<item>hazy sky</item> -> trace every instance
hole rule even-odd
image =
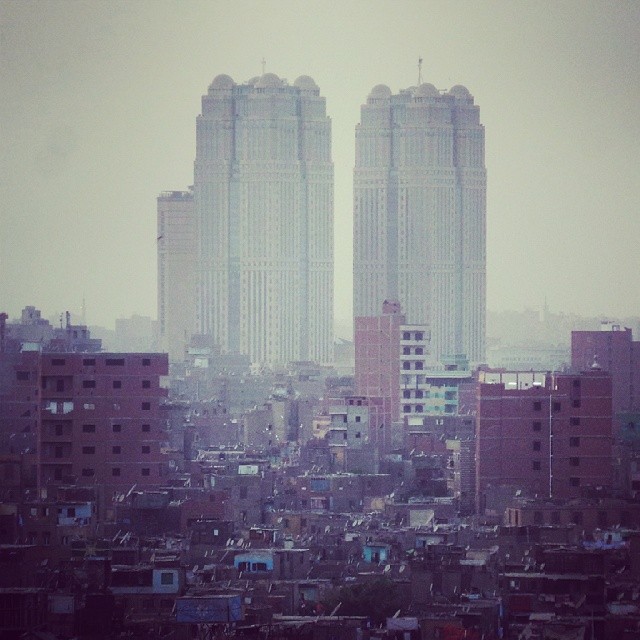
[[[292,81],[301,74],[311,75],[319,85],[333,123],[333,155],[335,167],[336,317],[344,321],[351,317],[352,277],[352,172],[354,161],[354,130],[361,106],[374,84],[387,83],[394,92],[417,83],[417,57],[423,56],[423,79],[442,89],[464,83],[475,97],[486,132],[486,162],[488,173],[488,309],[497,310],[541,306],[546,295],[551,310],[610,316],[640,314],[640,183],[638,156],[640,133],[640,2],[630,1],[359,1],[162,1],[109,2],[1,0],[0,49],[0,212],[0,307],[14,319],[24,305],[35,304],[48,316],[67,309],[78,314],[85,295],[88,323],[112,326],[114,318],[138,314],[156,316],[156,197],[160,191],[192,185],[196,119],[202,95],[215,75],[226,72],[238,83],[260,74],[263,56],[268,70]]]

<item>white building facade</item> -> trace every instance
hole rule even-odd
[[[331,156],[331,121],[326,115],[325,101],[313,79],[302,75],[291,85],[273,74],[268,73],[238,85],[227,75],[216,76],[202,100],[202,112],[197,119],[194,200],[198,229],[198,332],[212,335],[225,350],[248,354],[254,363],[277,364],[300,360],[328,363],[332,360],[333,328],[333,166]]]
[[[486,184],[484,128],[479,119],[479,108],[466,88],[459,85],[442,93],[430,84],[422,84],[394,95],[386,85],[375,86],[361,110],[361,121],[356,128],[356,159],[354,175],[354,313],[355,317],[376,315],[384,299],[396,299],[401,302],[408,322],[427,322],[431,335],[431,356],[437,360],[446,355],[464,354],[474,363],[484,362],[486,323]]]

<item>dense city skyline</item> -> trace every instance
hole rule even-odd
[[[336,274],[335,317],[343,323],[351,318],[351,262],[353,135],[359,109],[371,87],[384,82],[394,92],[417,83],[417,59],[423,56],[423,78],[441,90],[463,83],[475,97],[488,133],[486,164],[489,176],[487,253],[488,307],[492,311],[541,304],[546,296],[551,309],[590,315],[636,315],[640,302],[635,280],[638,264],[634,243],[640,231],[635,215],[640,197],[634,158],[639,123],[638,76],[640,8],[631,3],[574,2],[514,6],[510,3],[465,5],[463,12],[445,2],[380,3],[373,13],[367,3],[311,3],[303,16],[292,3],[177,4],[173,3],[2,3],[1,29],[3,101],[0,114],[6,132],[2,156],[4,197],[1,300],[13,319],[24,305],[35,304],[50,315],[68,309],[78,314],[85,296],[89,324],[111,325],[114,318],[136,314],[156,316],[155,200],[160,190],[185,188],[193,182],[194,121],[202,89],[219,73],[229,73],[239,82],[260,74],[264,57],[266,69],[290,79],[309,73],[321,88],[334,129]]]

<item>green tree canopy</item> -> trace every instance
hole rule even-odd
[[[392,616],[407,604],[403,601],[399,586],[389,578],[381,577],[371,581],[362,582],[332,590],[322,602],[328,615],[341,602],[338,614],[343,615],[365,616],[370,618],[374,624],[379,624]]]

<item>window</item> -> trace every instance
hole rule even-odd
[[[151,408],[151,403],[149,402],[143,402],[142,405],[142,410],[150,410]]]
[[[542,405],[540,401],[535,401],[533,404],[533,410],[536,411],[541,411],[542,407]]]
[[[59,446],[56,446],[54,452],[54,457],[57,458],[62,458],[63,456],[63,448],[60,444]]]
[[[112,454],[116,454],[116,455],[121,453],[121,446],[113,446],[112,449]]]
[[[96,425],[94,424],[84,424],[82,427],[82,432],[85,433],[95,433],[96,431]]]
[[[411,411],[411,406],[409,405],[404,405],[403,408],[403,412],[406,413],[410,413]]]
[[[580,399],[574,399],[572,402],[572,406],[575,408],[579,408],[581,406],[581,402]]]
[[[418,398],[423,398],[424,395],[422,390],[416,390],[415,393],[415,397]]]
[[[51,364],[54,366],[64,366],[66,362],[65,359],[58,358],[54,358],[51,360]]]
[[[540,431],[541,431],[542,426],[541,422],[537,421],[536,421],[534,422],[533,423],[533,431],[539,432]]]
[[[59,424],[55,425],[55,435],[58,436],[62,436],[63,434],[63,425]]]
[[[141,475],[144,476],[150,476],[150,468],[142,468],[141,471]]]
[[[30,379],[30,375],[29,371],[18,371],[16,374],[18,382],[19,381],[26,381]]]
[[[142,383],[142,388],[143,388],[147,389],[151,387],[151,381],[149,380],[143,380]]]
[[[112,432],[115,433],[120,433],[122,430],[122,425],[118,424],[113,424],[112,427]]]
[[[569,446],[572,447],[579,447],[580,445],[580,438],[578,437],[570,437],[569,440]]]
[[[403,332],[403,336],[402,339],[405,340],[410,340],[411,338],[411,336],[409,332]]]
[[[416,332],[415,337],[416,340],[422,340],[423,338],[423,333],[421,332]]]
[[[125,362],[126,361],[122,358],[107,358],[104,363],[108,366],[124,366]]]
[[[579,426],[580,424],[580,418],[578,417],[571,417],[570,420],[570,425],[573,426]]]
[[[572,520],[574,524],[581,525],[583,522],[583,513],[578,511],[572,513]]]
[[[56,380],[56,391],[61,392],[63,392],[65,389],[64,379],[60,379],[62,378]]]
[[[95,446],[83,446],[82,449],[82,453],[85,454],[91,455],[95,454]]]
[[[150,366],[151,364],[151,359],[149,358],[143,358],[142,361],[142,365],[145,366]]]
[[[570,462],[570,466],[574,466],[575,467],[580,466],[580,458],[578,457],[570,457],[569,462]]]
[[[540,451],[541,449],[541,441],[533,441],[532,445],[533,451]]]
[[[580,486],[580,478],[578,477],[570,477],[569,479],[569,483],[571,487],[576,487]]]
[[[164,585],[173,585],[174,583],[174,574],[171,572],[162,572],[161,575],[161,584]]]
[[[409,390],[404,390],[403,393],[403,397],[406,398],[410,398],[411,396],[411,391]]]
[[[553,402],[553,403],[552,407],[553,411],[557,411],[557,412],[561,411],[561,403],[559,402]]]
[[[422,362],[419,361],[415,363],[415,369],[418,370],[422,370],[423,368],[423,362]]]
[[[114,389],[118,389],[122,388],[122,381],[120,380],[113,380],[112,384],[112,388]]]
[[[95,474],[95,470],[91,468],[83,468],[81,473],[83,477],[93,477]]]
[[[355,418],[355,422],[357,423],[361,422],[361,416],[356,416]]]
[[[121,474],[121,469],[116,467],[112,468],[112,476],[117,477],[119,477]]]
[[[144,432],[150,432],[150,425],[148,424],[143,424],[141,427],[141,431]]]
[[[561,521],[560,514],[560,512],[556,511],[552,511],[551,516],[551,520],[552,524],[559,525]]]
[[[360,439],[361,437],[361,432],[357,431],[359,432],[356,432],[355,437],[356,439]]]
[[[402,362],[403,370],[409,370],[410,368],[410,362],[406,361]]]
[[[538,460],[534,460],[532,463],[532,469],[535,471],[540,471],[541,469],[541,462]]]
[[[148,445],[143,445],[141,450],[142,454],[149,454],[150,452],[150,446]]]
[[[415,413],[422,413],[423,411],[423,405],[416,405],[415,411],[417,412]]]
[[[93,358],[86,358],[88,359],[83,359],[83,366],[95,366],[96,362],[97,361]]]
[[[409,355],[410,353],[410,348],[408,347],[403,347],[403,355]]]
[[[85,388],[96,388],[96,384],[95,380],[84,380],[82,383],[82,387]]]
[[[544,523],[544,519],[543,514],[541,511],[534,511],[533,518],[533,520],[534,524],[538,525],[542,525]]]
[[[95,404],[93,403],[84,403],[83,407],[85,411],[86,410],[95,410]]]
[[[423,355],[423,349],[422,347],[418,347],[415,349],[415,353],[418,355]]]

